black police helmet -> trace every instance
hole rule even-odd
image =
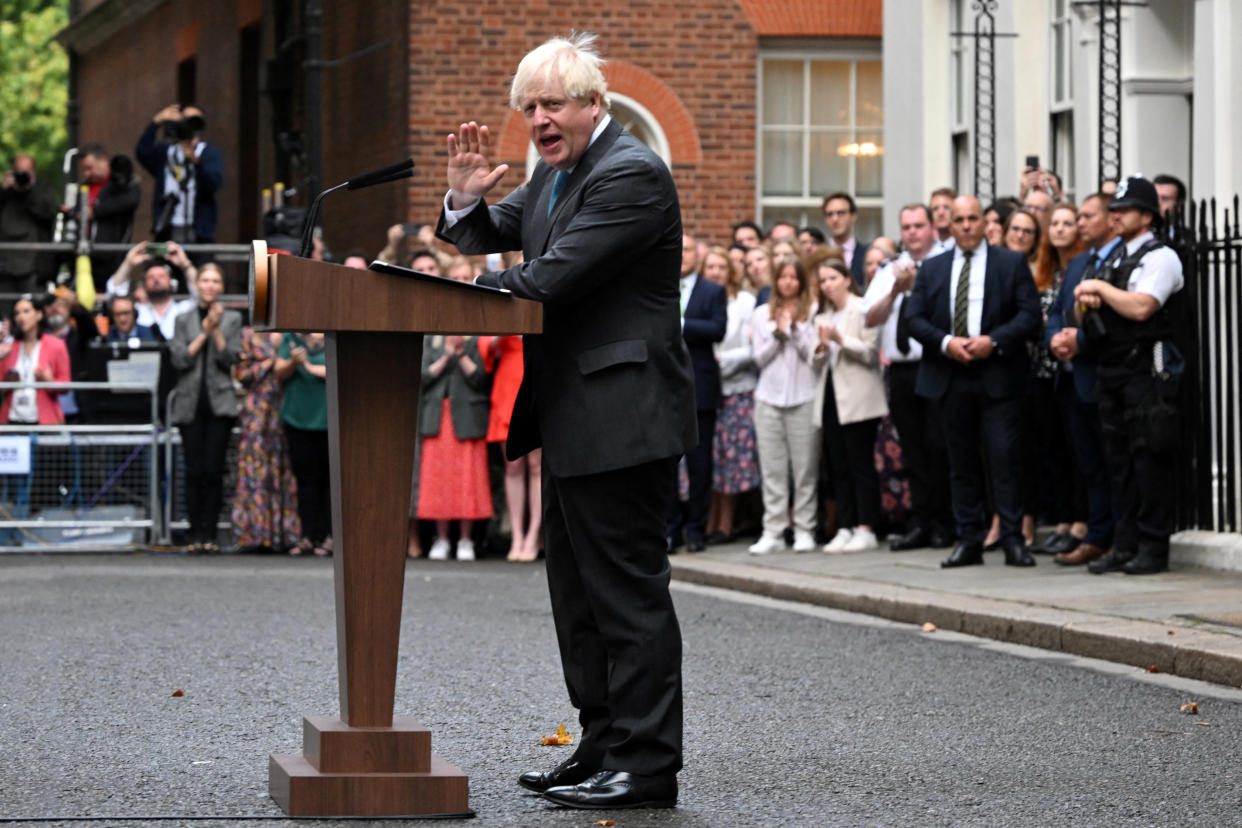
[[[1156,216],[1160,215],[1158,197],[1154,184],[1139,175],[1124,179],[1118,186],[1114,198],[1108,209],[1114,211],[1133,207],[1146,210]]]

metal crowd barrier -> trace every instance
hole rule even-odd
[[[145,394],[150,402],[150,417],[147,423],[103,425],[73,424],[50,425],[0,424],[0,552],[80,551],[141,546],[168,539],[160,495],[162,429],[159,424],[156,387],[145,383],[72,382],[68,383],[30,383],[30,387],[61,391]],[[19,382],[0,382],[0,393],[27,385]]]

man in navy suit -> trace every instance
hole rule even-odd
[[[822,211],[826,225],[832,238],[832,244],[841,248],[853,278],[860,290],[865,290],[866,282],[864,265],[867,251],[871,244],[859,242],[854,235],[854,229],[857,219],[857,206],[852,196],[843,192],[834,192],[824,197],[822,204]]]
[[[542,445],[546,571],[566,684],[584,731],[573,755],[550,772],[526,772],[518,782],[562,806],[585,808],[673,807],[677,798],[676,775],[682,764],[681,635],[669,592],[670,573],[665,534],[677,460],[697,443],[691,363],[681,333],[678,280],[683,228],[677,192],[666,164],[608,115],[608,94],[593,33],[550,40],[526,55],[512,80],[510,103],[522,116],[540,157],[529,181],[492,206],[483,200],[509,167],[491,164],[489,130],[471,121],[448,137],[448,194],[436,233],[468,254],[523,249],[525,261],[476,280],[544,304],[543,333],[524,340],[525,373],[514,406],[506,452],[511,459]]]
[[[1102,557],[1111,544],[1116,517],[1112,487],[1098,406],[1095,395],[1096,361],[1088,338],[1076,322],[1074,290],[1084,278],[1095,278],[1101,273],[1120,242],[1112,226],[1108,210],[1113,196],[1097,193],[1086,198],[1079,209],[1077,224],[1080,236],[1091,247],[1070,261],[1056,301],[1049,311],[1044,334],[1045,343],[1060,362],[1056,379],[1057,394],[1062,399],[1077,464],[1086,485],[1088,509],[1087,533],[1081,543],[1057,553],[1054,560],[1061,565],[1083,565]]]
[[[906,303],[909,333],[924,346],[916,386],[918,395],[940,400],[950,469],[951,498],[959,541],[943,568],[981,564],[985,529],[980,435],[986,440],[1006,565],[1033,566],[1035,562],[1022,543],[1019,439],[1022,401],[1029,369],[1026,343],[1035,336],[1042,322],[1038,297],[1025,255],[986,245],[981,205],[975,197],[963,196],[955,198],[951,215],[955,249],[926,261]]]
[[[678,492],[674,492],[668,535],[669,552],[676,550],[683,530],[687,551],[696,552],[706,549],[705,532],[711,498],[713,438],[717,413],[722,404],[720,371],[712,346],[723,339],[727,325],[727,294],[723,287],[702,277],[699,272],[700,261],[695,239],[687,234],[683,238],[680,290],[682,314],[682,333],[692,362],[699,440],[697,446],[686,455],[689,484],[688,501],[682,505]]]

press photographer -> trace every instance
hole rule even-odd
[[[203,111],[197,107],[172,104],[159,111],[141,135],[135,150],[138,161],[154,176],[153,235],[156,240],[184,243],[213,243],[217,214],[215,195],[223,181],[224,166],[221,151],[201,139],[206,125]]]
[[[54,221],[60,206],[51,190],[38,179],[34,161],[30,155],[23,153],[14,158],[11,169],[5,173],[0,191],[0,242],[46,242],[51,240]],[[38,279],[49,279],[54,271],[54,261],[51,254],[23,251],[0,251],[0,292],[33,293]]]

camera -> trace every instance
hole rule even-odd
[[[31,175],[25,170],[14,170],[13,174],[14,182],[17,187],[25,188],[30,186],[31,182]]]
[[[164,195],[160,202],[160,208],[153,223],[152,234],[157,239],[167,239],[171,226],[172,216],[181,199],[177,193],[169,192]]]
[[[205,126],[205,119],[197,115],[193,115],[183,119],[174,121],[164,121],[162,130],[164,139],[169,142],[178,142],[191,139],[204,130]]]

